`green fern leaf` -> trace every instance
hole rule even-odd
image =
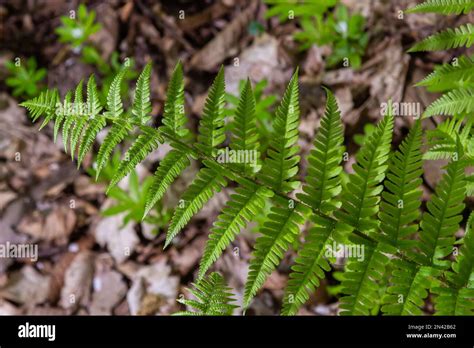
[[[69,141],[72,148],[73,137],[69,138],[71,134],[78,136],[74,132],[75,125],[79,120],[79,127],[82,131],[83,122],[81,120],[83,113],[83,80],[81,80],[77,86],[75,90],[74,99],[74,104],[70,108],[70,114],[67,114],[62,129],[62,133],[64,149],[67,154],[67,145]],[[77,141],[77,137],[75,140]]]
[[[428,298],[428,289],[434,286],[439,286],[439,282],[437,279],[442,272],[430,266],[418,266],[405,260],[395,259],[392,263],[394,268],[392,272],[391,285],[388,289],[382,300],[383,304],[381,308],[382,312],[387,315],[423,315],[424,299]]]
[[[452,252],[454,241],[454,234],[458,229],[462,218],[461,214],[464,208],[463,200],[465,196],[466,188],[464,177],[465,162],[460,159],[449,163],[440,183],[436,187],[435,194],[427,204],[427,212],[424,213],[420,224],[421,228],[420,241],[420,249],[424,258],[428,264],[437,266],[446,267],[447,261],[441,260]]]
[[[152,69],[151,67],[151,63],[148,63],[143,70],[138,78],[136,85],[135,94],[134,100],[132,108],[132,115],[134,116],[138,123],[143,125],[147,123],[150,119],[150,114],[152,110],[150,99],[150,85],[151,73]],[[118,86],[120,87],[120,83]]]
[[[263,285],[266,279],[278,265],[283,257],[289,246],[294,242],[300,231],[300,225],[304,223],[306,218],[309,213],[309,209],[305,206],[290,200],[287,202],[279,198],[279,206],[272,207],[260,231],[262,236],[257,239],[254,248],[253,258],[250,260],[249,272],[245,288],[243,304],[244,308],[248,307],[252,299]],[[291,206],[282,208],[285,204]]]
[[[27,109],[33,122],[34,122],[39,118],[44,115],[53,115],[59,98],[58,93],[56,89],[52,90],[46,90],[45,92],[41,92],[38,97],[32,99],[19,104]]]
[[[143,218],[147,215],[156,203],[161,200],[167,189],[172,183],[190,164],[187,154],[178,150],[171,150],[163,159],[160,163],[153,178],[153,182],[147,192],[145,210]]]
[[[436,315],[474,315],[474,235],[472,231],[474,216],[472,212],[466,225],[466,231],[462,241],[463,243],[460,249],[455,262],[452,265],[452,271],[446,272],[446,277],[451,287],[441,287],[433,289],[433,292],[439,295],[435,300]]]
[[[132,129],[131,124],[126,120],[117,119],[114,123],[110,129],[101,146],[98,153],[96,160],[96,179],[97,179],[101,171],[105,166],[107,162],[111,156],[113,150],[125,137]]]
[[[74,159],[75,150],[78,143],[82,137],[82,133],[84,132],[87,127],[88,118],[85,116],[79,116],[75,123],[71,133],[70,140],[70,149],[71,159]]]
[[[122,81],[127,70],[126,68],[122,68],[117,74],[113,80],[110,86],[107,97],[107,111],[106,115],[113,118],[119,118],[123,113],[123,105],[121,95],[121,87]]]
[[[414,240],[408,240],[418,231],[418,225],[415,223],[418,219],[420,215],[419,208],[421,204],[421,198],[422,192],[421,188],[422,180],[420,176],[423,172],[422,165],[422,155],[421,151],[422,133],[421,122],[418,120],[413,126],[409,133],[400,146],[398,151],[391,158],[386,179],[384,183],[385,191],[381,193],[383,199],[380,205],[381,209],[379,216],[381,223],[380,228],[382,241],[401,248],[405,249],[413,247]]]
[[[457,143],[457,139],[459,139],[461,145],[462,145],[464,152],[469,152],[469,145],[472,140],[471,133],[473,121],[468,119],[465,123],[463,119],[450,118],[438,125],[436,129],[427,131],[428,145],[430,149],[423,155],[424,159],[434,160],[443,159],[451,159],[456,153]]]
[[[346,188],[343,192],[341,209],[334,213],[339,220],[346,223],[359,231],[372,231],[378,227],[378,223],[373,218],[378,212],[379,208],[380,194],[383,188],[381,184],[385,176],[390,149],[394,119],[390,111],[389,115],[385,116],[379,123],[377,127],[364,143],[360,151],[356,156],[356,162],[353,166],[354,173],[350,175]]]
[[[331,267],[325,257],[328,245],[333,241],[333,235],[336,228],[336,223],[335,221],[313,215],[311,218],[315,226],[310,229],[307,236],[304,244],[298,253],[289,278],[283,301],[283,306],[282,315],[295,315],[300,307],[308,300],[310,295],[320,285],[320,280],[325,278],[324,272],[330,271]]]
[[[300,157],[297,154],[300,148],[296,145],[298,138],[299,111],[298,90],[298,71],[296,71],[292,77],[285,92],[281,102],[277,109],[273,127],[273,132],[271,136],[266,158],[263,164],[262,169],[258,176],[262,182],[273,189],[278,192],[287,193],[297,188],[299,184],[297,180],[292,180],[298,172],[298,165]]]
[[[254,93],[251,86],[250,80],[248,79],[242,91],[241,96],[236,111],[235,116],[231,124],[232,136],[230,143],[230,149],[249,155],[247,157],[254,156],[254,164],[249,161],[244,161],[244,163],[233,163],[232,165],[245,174],[252,175],[260,169],[258,162],[259,156],[257,156],[259,145],[255,109],[255,100]]]
[[[466,14],[471,11],[474,7],[474,0],[428,0],[411,8],[406,11],[408,13],[438,13],[447,15],[452,14],[458,15],[462,13]]]
[[[87,86],[87,113],[90,121],[84,133],[78,153],[78,167],[83,160],[87,152],[90,150],[97,135],[105,126],[106,122],[105,118],[99,115],[102,108],[98,97],[98,93],[95,81],[93,74],[89,79]]]
[[[474,88],[469,88],[467,89],[457,89],[449,92],[445,94],[433,102],[426,110],[423,117],[430,117],[436,115],[449,115],[466,114],[474,112]]]
[[[369,244],[358,237],[351,237],[352,241],[364,247],[364,260],[349,260],[347,265],[342,284],[343,288],[342,292],[350,295],[341,299],[341,314],[364,315],[370,315],[380,302],[379,291],[384,280],[389,259],[385,254],[397,251],[388,245],[403,249],[412,249],[415,245],[413,240],[406,241],[406,237],[411,237],[417,232],[418,228],[414,222],[418,219],[421,194],[420,186],[422,182],[420,177],[422,173],[421,146],[422,135],[421,122],[417,121],[397,152],[392,155],[384,185],[386,189],[382,194],[383,200],[380,205],[381,210],[379,216],[381,222],[380,231],[373,231],[372,236],[379,242],[374,245]]]
[[[168,87],[166,101],[164,107],[163,119],[162,121],[163,125],[160,129],[174,137],[180,139],[186,139],[189,135],[189,130],[184,127],[187,121],[185,116],[184,99],[184,85],[183,72],[181,62],[178,62],[172,74]],[[172,146],[173,142],[171,142]]]
[[[308,159],[308,173],[306,177],[307,184],[303,186],[303,193],[296,196],[314,209],[329,214],[339,205],[337,198],[341,190],[340,175],[342,171],[341,161],[344,149],[343,144],[343,129],[336,99],[330,91],[326,89],[327,95],[326,112],[322,119],[319,131],[314,141],[314,146]],[[306,302],[311,294],[319,284],[319,280],[324,278],[324,271],[328,271],[330,267],[325,257],[326,248],[334,237],[337,222],[316,216],[311,217],[316,226],[311,228],[305,242],[299,252],[292,269],[283,302],[283,315],[292,315],[296,314],[300,306]]]
[[[194,180],[182,196],[176,209],[169,227],[166,238],[165,248],[169,245],[171,241],[187,223],[191,219],[193,215],[201,209],[208,200],[212,197],[214,193],[227,185],[227,182],[221,174],[213,169],[207,168],[202,168],[198,173]]]
[[[457,88],[462,88],[474,85],[474,60],[466,56],[462,56],[457,59],[455,63],[447,63],[435,68],[435,71],[416,84],[416,86],[422,86],[427,87],[431,91],[444,91]]]
[[[196,145],[197,148],[209,156],[215,156],[217,151],[216,147],[222,143],[225,139],[224,104],[225,89],[224,74],[224,69],[222,66],[210,89],[204,108],[203,114],[199,124],[199,133],[197,138],[198,142]]]
[[[341,161],[344,150],[343,142],[344,140],[342,123],[336,99],[330,91],[326,89],[327,95],[327,102],[325,114],[321,121],[320,129],[314,141],[312,149],[308,158],[308,172],[306,178],[306,185],[303,186],[303,193],[296,195],[299,199],[310,206],[314,209],[326,213],[330,212],[336,208],[339,204],[337,197],[341,191],[341,184],[340,175],[342,171]]]
[[[272,192],[264,187],[259,186],[248,180],[240,180],[240,186],[236,189],[236,193],[232,195],[211,229],[204,253],[201,259],[199,271],[199,278],[203,277],[209,268],[218,258],[226,247],[231,244],[241,229],[246,227],[247,222],[251,221],[256,214],[264,209],[266,199],[272,196]]]
[[[355,245],[363,250],[362,258],[349,258],[343,274],[342,288],[342,292],[347,295],[340,299],[340,315],[370,315],[380,300],[378,293],[390,258],[385,254],[393,250],[383,243],[379,243],[374,246],[358,236],[354,236],[351,240]]]
[[[164,142],[163,138],[159,135],[156,129],[142,125],[140,128],[142,132],[134,143],[129,148],[126,153],[108,187],[108,190],[117,184],[120,180],[126,176],[141,162],[145,159],[148,154],[158,147],[159,144]]]
[[[193,284],[194,288],[189,290],[196,299],[194,300],[178,299],[178,302],[194,309],[194,311],[188,311],[175,313],[174,315],[183,316],[224,316],[231,315],[237,306],[232,304],[235,300],[230,288],[226,286],[223,277],[217,273],[211,273],[208,277],[197,282],[197,284]]]
[[[70,90],[66,95],[63,102],[59,108],[56,114],[53,133],[53,140],[56,144],[57,138],[57,136],[66,117],[70,117],[70,115],[67,111],[71,104],[72,97],[72,93]]]
[[[415,45],[408,51],[411,52],[432,51],[452,49],[452,48],[465,47],[469,48],[474,42],[474,25],[469,23],[456,28],[449,28],[446,30],[428,37]]]

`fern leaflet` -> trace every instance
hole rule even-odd
[[[195,284],[193,284],[194,288],[189,290],[196,299],[195,300],[179,299],[178,302],[194,309],[194,311],[187,311],[175,313],[174,315],[183,316],[216,316],[231,315],[236,306],[231,303],[235,302],[230,287],[227,287],[222,276],[217,273],[211,273],[209,277],[201,280]]]

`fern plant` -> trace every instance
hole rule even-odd
[[[430,117],[438,115],[446,115],[454,117],[444,121],[435,130],[428,133],[430,140],[430,150],[425,154],[425,158],[433,159],[450,158],[455,152],[456,142],[458,134],[464,151],[468,157],[472,157],[472,136],[470,131],[474,106],[474,84],[472,71],[474,66],[471,58],[464,55],[453,58],[453,60],[438,67],[434,71],[416,85],[426,87],[429,91],[443,92],[443,95],[428,106],[424,113],[424,117]],[[434,51],[464,47],[469,48],[474,42],[474,26],[469,23],[456,28],[446,30],[428,37],[413,46],[410,50],[411,52],[428,51]],[[474,9],[474,2],[470,0],[429,0],[407,10],[408,13],[435,13],[449,15],[467,14]]]
[[[193,309],[193,311],[184,311],[175,313],[174,315],[189,316],[206,316],[231,315],[237,306],[233,304],[234,300],[230,288],[226,286],[224,279],[219,273],[213,272],[205,278],[194,284],[194,289],[189,289],[195,300],[180,298],[178,302]]]
[[[345,315],[398,314],[420,314],[427,295],[432,294],[441,311],[445,311],[447,293],[455,293],[460,307],[455,314],[473,311],[468,305],[472,299],[471,262],[471,238],[467,237],[453,264],[449,259],[456,242],[454,235],[462,223],[463,203],[467,187],[464,171],[471,162],[458,136],[455,147],[456,156],[452,156],[441,181],[422,215],[420,209],[422,162],[422,131],[418,120],[395,153],[391,147],[394,119],[389,108],[387,113],[364,140],[346,184],[342,184],[343,162],[347,157],[344,147],[344,131],[336,99],[328,89],[326,109],[308,158],[308,170],[304,177],[298,174],[300,161],[298,141],[299,107],[298,70],[294,73],[275,112],[269,145],[264,156],[259,153],[259,140],[256,124],[254,93],[250,82],[246,82],[230,125],[229,147],[222,147],[226,140],[225,86],[224,71],[222,67],[209,90],[195,142],[188,127],[184,109],[184,84],[182,65],[178,63],[170,78],[161,125],[157,127],[151,125],[150,77],[152,73],[151,65],[147,65],[139,76],[131,110],[125,110],[120,95],[120,85],[124,72],[120,71],[112,82],[105,106],[100,103],[93,76],[87,82],[87,96],[84,103],[82,82],[75,90],[74,97],[69,93],[61,100],[57,91],[49,90],[24,103],[34,121],[44,115],[43,126],[54,122],[53,134],[62,133],[66,149],[81,162],[100,130],[111,124],[96,158],[96,176],[100,174],[115,149],[133,134],[134,141],[125,152],[111,179],[109,191],[151,153],[166,141],[172,148],[160,162],[147,191],[144,216],[161,200],[173,181],[196,159],[202,166],[180,199],[168,227],[165,246],[169,246],[191,219],[216,192],[232,184],[235,189],[211,229],[200,263],[195,294],[197,302],[186,302],[203,314],[230,314],[229,293],[219,275],[206,276],[225,249],[231,245],[240,231],[251,222],[260,221],[257,229],[260,235],[254,245],[242,305],[245,310],[296,241],[301,241],[284,296],[282,314],[296,314],[332,268],[337,254],[334,245],[361,251],[360,255],[343,255],[347,260],[341,283],[340,312]],[[262,221],[254,216],[263,211],[268,211]],[[240,161],[240,154],[257,154]]]
[[[362,60],[368,41],[368,35],[364,32],[365,26],[365,18],[359,14],[350,15],[348,7],[336,0],[291,1],[265,0],[265,3],[270,7],[266,13],[266,17],[278,16],[279,20],[282,22],[289,20],[297,19],[298,23],[302,30],[294,34],[295,40],[299,42],[301,50],[306,50],[314,44],[319,46],[326,45],[332,47],[332,53],[327,58],[327,65],[332,68],[342,62],[347,66],[351,66],[356,69],[360,67]],[[331,10],[335,7],[334,11]]]

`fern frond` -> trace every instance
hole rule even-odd
[[[71,159],[74,159],[75,150],[78,143],[82,137],[83,132],[87,126],[88,118],[85,116],[78,116],[77,119],[74,124],[70,138],[70,149]]]
[[[336,222],[316,215],[312,215],[311,220],[315,225],[309,231],[304,244],[298,253],[293,266],[289,278],[283,301],[282,315],[295,315],[303,304],[308,300],[310,295],[320,285],[320,280],[325,278],[324,272],[330,271],[331,267],[326,258],[327,247],[331,244],[336,226]]]
[[[404,260],[396,259],[391,262],[394,268],[392,272],[391,285],[388,289],[382,300],[383,304],[381,308],[382,312],[386,315],[423,315],[424,300],[428,297],[428,289],[439,285],[438,278],[442,272],[432,267],[428,266],[418,266]]]
[[[97,135],[105,126],[106,122],[105,118],[100,115],[99,114],[102,108],[99,100],[98,93],[94,77],[92,74],[88,81],[87,88],[87,114],[89,119],[89,123],[86,130],[84,132],[78,152],[78,167],[83,160],[87,152],[90,150]]]
[[[71,104],[72,97],[72,93],[70,90],[66,95],[62,104],[58,103],[60,107],[58,108],[54,121],[53,137],[53,141],[56,142],[57,140],[57,136],[66,117],[70,117],[70,115],[67,111]]]
[[[461,117],[460,119],[454,118],[450,118],[438,125],[436,129],[427,131],[428,145],[429,149],[423,156],[424,159],[429,159],[433,160],[442,159],[451,159],[456,152],[457,143],[457,139],[459,139],[461,145],[462,145],[464,152],[469,152],[469,145],[471,141],[471,132],[473,125],[473,121],[468,119],[465,123]]]
[[[20,104],[27,109],[33,122],[35,122],[39,118],[44,115],[53,115],[56,107],[56,105],[59,100],[58,92],[55,88],[54,90],[47,90],[41,93],[36,97]]]
[[[466,231],[462,241],[462,245],[457,256],[456,261],[452,263],[452,270],[445,273],[450,287],[442,287],[433,289],[433,292],[439,295],[435,300],[436,315],[474,315],[474,235],[472,230],[474,217],[472,212],[466,225]]]
[[[248,180],[240,180],[236,193],[232,195],[215,222],[213,228],[211,229],[204,253],[201,259],[199,271],[199,278],[202,278],[209,268],[218,258],[228,245],[230,245],[241,229],[246,227],[248,221],[252,221],[253,217],[264,209],[266,199],[274,194],[271,191]]]
[[[245,286],[243,305],[244,309],[248,307],[252,299],[263,285],[266,279],[270,274],[279,264],[288,248],[298,235],[300,230],[300,225],[304,223],[309,211],[307,207],[299,203],[280,201],[281,206],[273,206],[265,220],[263,226],[259,231],[262,236],[258,238],[255,243],[253,257],[250,262],[248,277]],[[282,207],[285,204],[291,207]]]
[[[415,44],[409,51],[410,52],[432,51],[452,49],[453,48],[464,47],[469,48],[474,42],[474,25],[468,23],[457,28],[449,28],[441,32],[428,37],[421,41]]]
[[[466,84],[471,86],[474,82],[474,60],[466,56],[462,56],[457,59],[456,63],[447,63],[435,68],[434,72],[433,72],[415,85],[416,86],[421,86],[428,87],[430,91],[443,91],[456,88],[463,88]]]
[[[157,202],[160,201],[168,188],[174,181],[190,164],[190,162],[187,154],[178,150],[171,150],[163,159],[160,163],[154,175],[152,184],[147,192],[144,216],[145,217]]]
[[[125,137],[132,129],[132,125],[127,120],[123,119],[117,119],[112,126],[99,149],[99,151],[96,160],[96,179],[97,179],[101,171],[105,166],[107,162],[111,156],[113,150]]]
[[[135,93],[134,99],[132,107],[132,114],[138,123],[143,125],[147,123],[151,118],[150,114],[152,109],[150,99],[150,91],[151,67],[151,63],[148,63],[143,70],[139,76],[136,84]],[[120,87],[120,83],[118,86]]]
[[[466,194],[469,198],[470,197],[474,196],[474,175],[471,174],[471,175],[466,176],[465,181],[466,179]]]
[[[248,79],[241,94],[241,95],[231,127],[232,135],[230,143],[230,149],[237,151],[241,151],[248,154],[255,153],[255,163],[234,163],[232,165],[245,174],[251,175],[259,170],[258,159],[257,153],[259,148],[259,134],[257,131],[257,127],[255,109],[255,99],[249,78]]]
[[[436,115],[449,115],[466,114],[474,112],[474,88],[470,88],[464,89],[460,88],[451,91],[445,94],[433,102],[425,111],[422,117],[430,117]]]
[[[441,260],[452,252],[454,241],[454,235],[457,230],[462,219],[462,212],[464,208],[463,200],[464,200],[466,188],[464,177],[465,164],[463,160],[459,159],[448,164],[446,171],[436,188],[435,193],[427,204],[427,210],[423,215],[420,225],[421,229],[419,247],[428,265],[442,266],[446,266],[447,261]]]
[[[389,259],[385,253],[389,251],[386,245],[379,243],[375,246],[369,243],[364,239],[357,236],[352,239],[352,242],[363,251],[361,258],[349,258],[343,274],[342,289],[342,293],[348,295],[340,298],[340,315],[370,315],[373,308],[375,308],[380,301],[378,291],[386,269]]]
[[[343,143],[344,139],[342,123],[336,99],[330,91],[326,89],[327,95],[327,101],[325,114],[321,120],[320,128],[313,144],[313,147],[308,158],[308,172],[306,176],[306,183],[302,189],[304,193],[296,194],[299,199],[310,206],[314,209],[326,213],[335,209],[339,204],[337,197],[341,192],[340,176],[342,169],[341,163],[344,150]]]
[[[123,113],[123,105],[120,90],[121,92],[121,84],[125,74],[127,70],[123,67],[117,74],[114,78],[110,86],[107,97],[107,110],[106,115],[113,118],[119,118]]]
[[[77,141],[77,129],[83,130],[82,129],[84,122],[82,119],[83,115],[83,81],[82,79],[76,87],[74,95],[74,103],[70,109],[70,113],[66,115],[66,118],[63,125],[62,130],[63,143],[65,152],[67,153],[67,147],[68,141],[72,147],[73,142]],[[76,127],[76,132],[73,131]],[[73,135],[70,137],[71,133]],[[73,153],[73,151],[70,152]]]
[[[119,168],[115,172],[114,176],[111,180],[107,190],[108,190],[114,186],[123,178],[131,172],[141,162],[145,159],[147,155],[157,148],[159,144],[164,142],[163,138],[159,134],[156,129],[142,125],[140,128],[142,132],[134,143],[129,148],[124,156],[124,159],[120,163]]]
[[[413,240],[407,241],[406,239],[411,237],[418,231],[418,226],[415,222],[419,219],[422,192],[421,187],[422,182],[421,175],[423,173],[421,148],[422,142],[422,133],[421,122],[419,119],[414,125],[407,136],[399,147],[399,150],[392,155],[386,178],[384,182],[385,189],[382,193],[382,199],[379,216],[381,222],[380,231],[382,233],[381,240],[392,245],[405,249],[412,246]]]
[[[307,184],[303,186],[303,193],[296,196],[314,209],[327,213],[331,212],[340,204],[336,198],[341,190],[340,175],[342,171],[341,161],[344,149],[343,144],[343,129],[336,99],[330,91],[326,90],[327,96],[326,110],[308,160],[308,173],[306,177]],[[333,238],[336,227],[336,222],[315,215],[310,218],[315,225],[309,232],[305,242],[299,251],[289,279],[283,302],[283,315],[294,315],[303,304],[308,300],[309,296],[319,284],[319,280],[324,278],[324,271],[331,269],[325,258],[326,248]]]
[[[296,145],[298,138],[299,111],[298,90],[298,71],[296,71],[290,81],[279,106],[276,111],[276,115],[273,126],[273,132],[271,136],[266,158],[263,164],[262,169],[258,176],[262,182],[278,192],[287,193],[297,188],[300,182],[293,179],[298,171],[298,165],[300,157],[297,154],[300,148]]]
[[[226,179],[218,172],[213,169],[207,168],[201,168],[194,180],[184,193],[181,198],[175,211],[166,236],[165,248],[169,245],[171,241],[186,224],[191,219],[194,214],[198,212],[213,195],[214,193],[227,185]]]
[[[184,127],[187,121],[185,116],[184,99],[184,82],[182,66],[181,62],[178,62],[173,72],[168,85],[166,103],[165,101],[162,123],[164,124],[159,128],[165,133],[167,133],[178,139],[186,138],[189,134],[189,130]]]
[[[194,309],[194,311],[187,311],[175,313],[174,315],[183,316],[225,316],[232,315],[233,311],[237,306],[232,304],[235,300],[230,288],[226,286],[224,279],[219,273],[212,273],[207,277],[197,282],[197,284],[193,284],[194,289],[188,289],[196,299],[194,300],[178,299],[178,302]]]
[[[466,14],[471,11],[474,7],[474,0],[428,0],[424,2],[406,10],[407,13],[436,13],[448,15],[450,14],[454,14],[458,15],[463,13]]]
[[[364,143],[356,157],[356,162],[353,166],[354,173],[350,175],[348,182],[342,196],[342,208],[334,213],[339,220],[346,223],[359,231],[365,231],[369,232],[378,227],[378,223],[373,218],[379,211],[380,194],[383,188],[381,183],[385,177],[385,173],[388,166],[386,163],[389,156],[394,119],[390,111],[389,115],[385,116],[379,123],[377,127]]]
[[[225,92],[224,69],[225,68],[221,67],[209,91],[209,93],[205,103],[203,114],[199,124],[199,133],[197,138],[198,142],[195,146],[209,156],[215,156],[216,152],[216,147],[222,143],[225,139],[225,124],[224,120],[225,116],[224,111]]]

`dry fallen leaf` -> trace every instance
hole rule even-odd
[[[38,211],[34,211],[31,215],[25,216],[20,223],[18,227],[18,231],[31,236],[39,240],[50,241],[48,242],[55,241],[59,243],[66,243],[69,236],[73,232],[76,222],[76,216],[73,209],[72,209],[66,203],[62,204],[58,204],[54,205],[52,210],[46,215],[44,215]]]
[[[89,251],[82,251],[77,254],[67,270],[64,277],[64,285],[61,292],[60,304],[62,308],[73,310],[77,309],[80,304],[84,305],[88,304],[90,297],[90,292],[94,268],[94,255]]]
[[[269,35],[265,34],[256,39],[254,43],[243,51],[239,56],[238,66],[231,65],[226,67],[226,91],[231,94],[238,95],[240,81],[249,77],[252,81],[257,82],[263,79],[267,79],[269,88],[275,85],[281,85],[287,82],[292,71],[284,71],[285,67],[280,61],[278,50],[279,44],[277,39]]]
[[[127,225],[123,226],[123,214],[103,218],[97,225],[95,231],[95,236],[97,241],[102,247],[106,246],[117,263],[122,263],[132,254],[139,242],[139,240],[134,229],[134,224],[130,221]]]
[[[15,315],[19,315],[22,313],[21,309],[4,300],[0,299],[0,316]]]
[[[96,275],[93,280],[93,284],[94,292],[92,296],[92,301],[88,312],[92,315],[111,315],[113,309],[125,295],[127,291],[127,287],[123,281],[121,274],[112,270]]]
[[[190,62],[191,66],[199,70],[212,71],[225,59],[232,54],[232,50],[235,46],[235,42],[242,36],[251,20],[255,17],[255,14],[258,3],[255,1],[251,1],[250,5],[236,17],[217,35],[205,46],[192,57]]]
[[[139,268],[133,280],[133,283],[127,295],[127,300],[129,304],[131,314],[136,315],[138,314],[142,306],[143,299],[146,294],[159,295],[163,300],[167,307],[174,305],[176,300],[179,282],[179,278],[175,276],[170,276],[171,269],[164,260],[151,265]]]
[[[16,198],[17,195],[13,192],[8,190],[4,191],[0,191],[0,212],[12,201]]]

